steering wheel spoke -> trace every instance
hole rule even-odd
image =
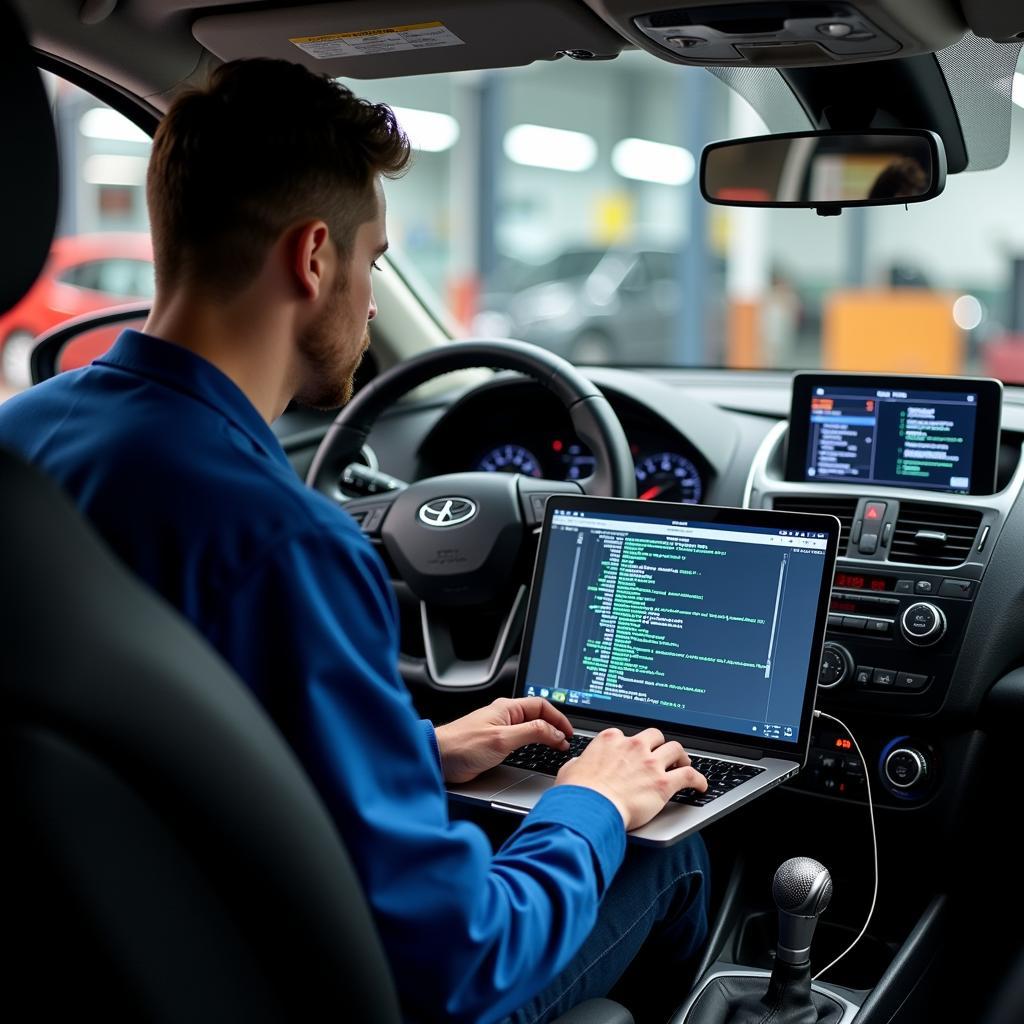
[[[424,601],[420,603],[420,613],[427,679],[434,686],[441,689],[464,689],[484,687],[496,681],[504,665],[518,650],[526,617],[527,601],[527,586],[521,585],[517,589],[510,608],[502,620],[493,646],[488,656],[478,659],[466,660],[457,656],[450,609],[436,608]],[[468,610],[459,610],[463,614],[473,614]]]

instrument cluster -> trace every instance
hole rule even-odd
[[[517,473],[538,478],[577,480],[587,477],[593,470],[594,458],[587,448],[572,437],[553,436],[532,438],[529,443],[510,441],[497,444],[489,443],[469,468],[476,471]],[[637,481],[637,494],[640,499],[690,503],[701,503],[705,490],[705,481],[694,460],[684,454],[649,444],[644,445],[631,441]]]

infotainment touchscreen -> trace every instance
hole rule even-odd
[[[795,481],[866,484],[918,488],[962,494],[993,493],[998,452],[1002,386],[998,380],[975,378],[941,378],[809,373],[795,375],[787,459],[787,478]]]

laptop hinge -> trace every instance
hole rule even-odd
[[[694,748],[730,756],[744,757],[755,761],[769,755],[769,752],[757,747],[736,745],[725,742],[679,733],[665,731],[666,738],[678,740],[686,749]],[[589,719],[573,713],[569,719],[575,727],[589,731],[598,732],[608,727],[608,722]],[[632,733],[642,731],[642,727],[637,726],[624,731]]]

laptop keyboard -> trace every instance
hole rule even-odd
[[[670,798],[672,802],[696,806],[704,806],[764,771],[761,767],[703,756],[691,756],[692,766],[708,779],[708,790],[703,793],[691,788],[681,790]],[[514,751],[506,757],[504,764],[555,776],[567,760],[580,755],[593,737],[575,735],[570,740],[570,748],[566,751],[559,751],[542,744],[529,744]]]

